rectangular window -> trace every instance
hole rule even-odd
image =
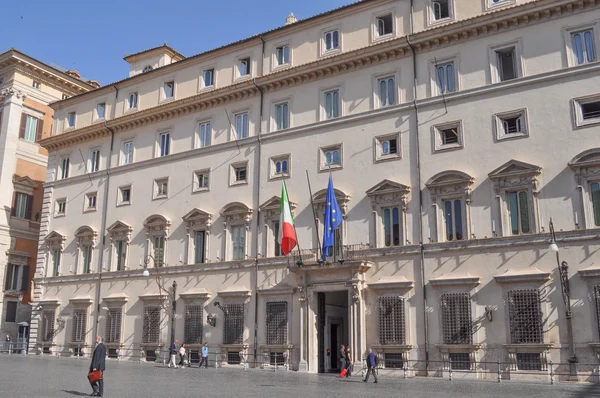
[[[129,94],[128,101],[128,108],[131,109],[137,109],[138,105],[138,93],[136,92]]]
[[[224,317],[223,330],[223,344],[243,344],[244,320],[244,304],[227,304],[223,306]]]
[[[388,35],[393,33],[393,18],[392,14],[387,14],[376,18],[377,32],[377,36],[380,37]]]
[[[203,81],[204,87],[210,87],[214,86],[214,69],[208,69],[203,72]]]
[[[239,77],[242,77],[250,75],[250,68],[251,62],[250,58],[243,58],[238,61],[238,73]]]
[[[245,260],[245,227],[241,226],[235,226],[231,228],[232,252],[232,260]]]
[[[446,128],[448,129],[443,129],[439,130],[442,145],[458,144],[459,142],[459,134],[456,128]]]
[[[17,315],[17,311],[18,303],[14,301],[7,301],[6,304],[6,311],[5,322],[9,322],[12,323],[16,322]]]
[[[462,201],[459,199],[455,199],[453,200],[444,200],[442,204],[444,213],[444,221],[447,241],[459,240],[463,240],[462,213]]]
[[[280,130],[289,128],[289,109],[287,101],[286,103],[276,104],[275,107],[275,126],[276,130]]]
[[[56,214],[59,215],[65,215],[66,211],[66,200],[62,199],[56,201]]]
[[[203,344],[203,305],[199,304],[194,304],[190,303],[185,305],[184,332],[184,341],[188,344]]]
[[[518,77],[516,61],[515,48],[511,47],[496,51],[497,65],[500,81],[505,81],[514,79]]]
[[[236,128],[235,132],[236,134],[236,139],[238,139],[247,138],[249,133],[249,126],[248,113],[241,113],[243,114],[238,114],[235,116]]]
[[[288,320],[287,302],[283,301],[279,302],[266,302],[266,340],[268,345],[282,345],[287,344],[287,336]]]
[[[508,135],[518,133],[523,133],[525,130],[524,115],[515,116],[502,118],[501,117],[502,129],[505,135]]]
[[[168,179],[158,179],[160,180],[155,180],[155,193],[154,197],[156,198],[167,197],[168,195]]]
[[[600,101],[592,101],[594,102],[581,103],[580,105],[581,111],[581,115],[583,120],[591,120],[600,118]]]
[[[289,175],[289,157],[284,157],[286,158],[282,158],[272,159],[272,176],[275,177],[285,176]]]
[[[95,172],[99,170],[100,164],[100,151],[99,149],[95,149],[90,152],[90,172]]]
[[[510,222],[511,232],[514,235],[526,234],[531,232],[530,224],[528,191],[517,191],[515,192],[508,192],[507,195],[508,209]]]
[[[5,290],[10,290],[26,292],[28,291],[29,283],[29,265],[17,265],[8,263],[7,266],[5,284]]]
[[[33,196],[29,195],[19,192],[15,192],[15,203],[14,207],[13,216],[18,218],[29,219],[31,218],[31,208]]]
[[[337,30],[332,30],[324,33],[324,37],[325,51],[329,51],[334,50],[339,48],[339,31]]]
[[[67,128],[74,128],[75,126],[76,113],[74,112],[69,112],[67,116]]]
[[[234,181],[237,183],[242,182],[246,182],[247,180],[247,170],[246,166],[242,166],[238,167],[234,167]]]
[[[342,241],[341,228],[337,228],[334,232],[334,244],[328,248],[327,255],[327,256],[335,261],[340,257],[342,246],[343,248]]]
[[[455,87],[455,73],[454,62],[448,62],[440,65],[436,65],[436,75],[438,90],[440,94],[448,92],[454,92],[456,88]]]
[[[379,311],[378,315],[379,331],[379,344],[386,345],[391,344],[398,345],[405,344],[405,310],[404,297],[396,296],[387,296],[383,297],[378,297],[378,303]]]
[[[392,208],[386,208],[382,210],[383,215],[384,237],[384,243],[385,247],[395,246],[399,246],[401,244],[400,231],[401,233],[400,224],[400,211],[398,207],[394,207]]]
[[[537,353],[516,353],[517,369],[520,370],[539,371],[543,370],[542,362],[541,358],[541,354]]]
[[[539,289],[528,289],[526,290],[512,290],[508,292],[509,321],[510,327],[511,344],[543,344],[543,323],[540,296]]]
[[[144,306],[143,333],[143,337],[142,339],[143,343],[159,343],[160,333],[160,307],[156,306]]]
[[[383,155],[388,155],[397,154],[398,152],[398,148],[397,139],[390,139],[381,142],[381,151]]]
[[[91,272],[92,250],[92,246],[82,246],[82,260],[83,268],[82,270],[84,274],[90,273]]]
[[[454,352],[449,354],[450,366],[452,370],[471,370],[471,359],[469,353],[458,353]]]
[[[161,267],[164,265],[164,261],[165,237],[161,236],[158,236],[153,238],[153,247],[155,264],[157,267]]]
[[[195,175],[195,185],[196,183],[195,191],[200,190],[207,190],[209,187],[209,175],[208,171],[204,172],[196,172]]]
[[[106,104],[104,103],[98,103],[96,106],[96,119],[103,119],[105,118],[105,114]]]
[[[42,88],[41,87],[41,83],[36,81],[33,81],[32,83],[32,87],[38,89]]]
[[[62,254],[60,249],[54,249],[52,252],[53,276],[59,276],[61,258],[61,254]]]
[[[32,116],[28,115],[26,115],[25,124],[25,130],[23,138],[27,141],[31,142],[35,142],[36,140],[38,129],[38,119]]]
[[[572,47],[576,64],[579,65],[586,63],[594,62],[596,59],[595,47],[593,30],[591,29],[580,31],[580,32],[571,33]]]
[[[289,46],[285,45],[277,47],[276,48],[276,65],[279,66],[289,64],[290,56],[290,51]]]
[[[172,81],[164,83],[163,87],[164,93],[164,97],[165,99],[169,99],[174,98],[175,83]]]
[[[108,308],[106,319],[105,340],[106,343],[121,343],[121,334],[122,312],[122,308]]]
[[[211,127],[211,123],[209,122],[203,122],[199,124],[199,147],[201,148],[206,147],[211,145],[212,132]]]
[[[331,90],[333,91],[328,91],[324,93],[324,103],[325,119],[329,119],[336,118],[340,116],[340,107],[339,90]]]
[[[125,241],[121,240],[117,240],[115,244],[115,253],[117,265],[117,271],[121,271],[125,269],[125,265],[126,255],[127,249]]]
[[[118,204],[130,204],[131,200],[131,188],[129,187],[122,187],[124,188],[120,188],[120,203]]]
[[[279,230],[280,226],[279,221],[274,221],[272,230],[273,234],[274,244],[274,256],[280,256],[282,255],[281,251],[281,247],[279,243]]]
[[[436,21],[450,17],[450,12],[449,1],[451,0],[434,0],[432,6],[433,4],[433,16]]]
[[[133,141],[127,141],[123,143],[122,164],[125,165],[133,163],[133,152],[134,148]]]
[[[404,358],[402,353],[384,353],[384,364],[385,368],[394,369],[403,369],[404,367]]]
[[[161,133],[159,136],[159,155],[160,157],[169,155],[170,153],[170,133],[166,132],[168,133]]]
[[[40,337],[43,342],[50,342],[53,340],[55,329],[55,319],[56,317],[55,310],[43,310],[41,316],[41,335]]]
[[[205,243],[205,231],[195,231],[194,238],[194,263],[199,264],[204,263]]]
[[[600,226],[600,182],[594,182],[590,184],[590,197],[592,205],[593,210],[594,224],[596,226]]]
[[[78,309],[73,311],[72,322],[73,322],[72,327],[72,343],[81,343],[85,342],[86,327],[87,321],[87,314],[85,309]]]
[[[395,77],[386,77],[387,78],[378,79],[379,101],[381,107],[389,106],[396,104],[396,92]]]
[[[71,160],[67,157],[65,157],[61,159],[61,164],[60,173],[61,179],[65,179],[69,177],[70,161]]]
[[[471,313],[471,298],[469,293],[444,293],[441,297],[441,304],[444,344],[472,344],[472,340],[473,329]]]

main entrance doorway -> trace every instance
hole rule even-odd
[[[318,369],[319,373],[332,372],[337,372],[341,371],[340,352],[340,345],[349,345],[348,324],[348,290],[340,290],[342,291],[322,292],[317,293],[318,304],[317,321],[318,357]]]

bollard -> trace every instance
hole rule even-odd
[[[501,370],[501,364],[499,359],[497,362],[498,366],[498,370],[497,379],[498,383],[501,383],[502,379]]]
[[[77,358],[79,361],[81,354],[81,350],[80,345],[78,342]]]
[[[14,343],[10,342],[9,343],[7,349],[8,347],[8,354],[11,355],[12,353],[12,344]]]
[[[550,368],[550,384],[553,385],[555,384],[554,375],[553,366],[553,362],[551,361],[549,362]]]
[[[407,377],[407,368],[405,364],[403,367],[404,375],[404,379],[408,378]]]
[[[453,381],[453,372],[451,364],[449,367],[449,381]]]

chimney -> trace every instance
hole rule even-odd
[[[297,18],[294,15],[292,11],[286,18],[286,22],[285,25],[289,25],[294,23],[297,22]]]
[[[99,88],[101,86],[99,82],[95,80],[88,80],[86,83],[96,88]]]
[[[81,76],[77,70],[69,70],[65,72],[65,73],[75,78],[80,79],[81,79]]]

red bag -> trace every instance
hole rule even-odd
[[[90,382],[90,383],[94,383],[100,380],[102,380],[102,371],[100,370],[95,370],[97,371],[92,371],[88,374],[88,378]]]
[[[340,374],[339,377],[340,375],[340,379],[341,378],[345,377],[348,371],[347,369],[343,369]]]

